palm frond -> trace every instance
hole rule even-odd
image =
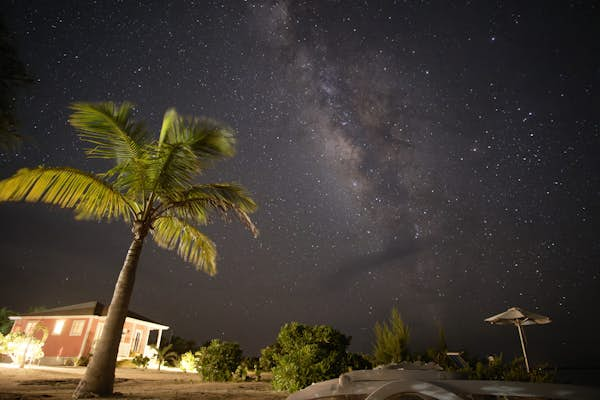
[[[158,215],[174,216],[180,219],[187,221],[196,225],[206,225],[209,221],[209,211],[213,206],[205,200],[190,199],[175,203],[162,203],[163,207],[158,209],[156,213]]]
[[[176,116],[165,131],[165,141],[169,143],[180,143],[189,146],[197,157],[207,160],[229,157],[235,155],[235,136],[233,130],[223,124],[211,119],[205,118],[188,118]]]
[[[197,269],[205,272],[212,276],[216,274],[216,248],[214,243],[206,236],[189,224],[179,219],[172,216],[165,216],[156,220],[151,231],[153,237],[156,243],[161,247],[170,250],[177,249],[177,253],[186,261],[194,265]]]
[[[166,111],[164,116],[158,143],[160,147],[165,140],[168,132],[173,129],[173,124],[177,122],[178,114],[174,108],[171,108]]]
[[[49,168],[39,167],[34,169],[23,168],[10,178],[0,181],[0,201],[15,201],[42,202],[57,205],[63,208],[70,208],[74,209],[78,218],[95,220],[122,218],[129,222],[132,213],[136,213],[135,203],[130,203],[108,183],[96,176],[73,168],[65,167]]]
[[[151,160],[148,170],[154,193],[162,197],[167,197],[172,192],[190,189],[193,176],[200,173],[205,161],[234,155],[235,138],[232,131],[223,125],[209,119],[186,118],[179,116],[174,109],[170,109],[165,114],[158,144],[152,144],[147,147]]]
[[[195,185],[187,191],[176,193],[169,201],[165,202],[165,211],[169,214],[175,215],[181,218],[192,220],[197,223],[207,223],[207,212],[213,210],[227,215],[228,212],[234,212],[253,234],[256,238],[258,234],[258,230],[251,220],[248,214],[256,211],[257,206],[245,189],[240,185],[233,183],[218,183],[212,184]]]
[[[126,198],[135,199],[143,203],[144,193],[149,193],[151,189],[148,173],[148,167],[149,161],[145,158],[134,159],[120,163],[103,173],[98,174],[98,176],[110,182],[116,190],[126,194]]]
[[[171,192],[184,191],[190,188],[192,179],[200,170],[201,163],[188,146],[180,143],[164,143],[159,147],[153,146],[155,151],[154,158],[149,162],[147,167],[148,181],[153,191],[162,196]]]
[[[116,159],[118,163],[124,160],[139,157],[141,149],[145,142],[146,132],[143,125],[132,120],[132,104],[125,102],[119,105],[109,102],[102,103],[75,103],[70,106],[74,111],[69,120],[70,124],[78,130],[80,139],[92,146],[85,150],[87,155],[93,158]]]

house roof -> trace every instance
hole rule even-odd
[[[108,312],[109,307],[97,301],[88,302],[65,306],[48,309],[21,314],[20,317],[31,317],[54,316],[82,316],[87,315],[106,316]],[[128,317],[158,325],[162,325],[160,323],[132,311],[128,311],[127,317]]]

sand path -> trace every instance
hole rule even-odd
[[[269,382],[246,382],[212,383],[202,382],[197,374],[188,374],[176,372],[119,368],[116,372],[116,382],[114,391],[122,394],[112,398],[125,399],[186,399],[227,400],[257,399],[271,400],[287,398],[287,393],[273,391]],[[23,369],[10,367],[6,364],[0,364],[0,400],[34,400],[51,399],[61,400],[71,399],[71,395],[84,371],[82,367],[30,367]]]

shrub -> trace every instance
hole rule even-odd
[[[284,325],[279,332],[277,339],[277,345],[280,350],[273,355],[275,365],[272,369],[273,373],[273,387],[278,390],[297,391],[313,383],[339,376],[339,375],[347,370],[347,362],[346,349],[351,339],[331,327],[323,325],[317,326],[310,326],[293,322]]]
[[[179,368],[183,370],[185,372],[198,372],[198,360],[194,353],[190,351],[187,352],[183,354],[182,353],[179,364]]]
[[[139,368],[147,368],[150,358],[146,356],[140,355],[142,354],[137,354],[131,360],[134,365]]]
[[[245,357],[242,362],[241,366],[245,367],[247,372],[247,380],[253,380],[260,381],[262,372],[260,365],[260,357]],[[249,374],[252,373],[252,375]]]
[[[233,380],[238,382],[242,382],[247,380],[248,376],[248,370],[246,366],[242,363],[237,367],[233,374]]]
[[[78,357],[74,359],[74,366],[82,366],[84,367],[88,365],[90,360],[92,356],[92,354],[87,355],[89,356],[84,356]]]
[[[232,375],[240,363],[242,358],[242,351],[238,343],[230,342],[225,342],[218,339],[213,339],[208,346],[203,347],[195,354],[198,358],[198,369],[204,380],[211,381],[228,381],[232,379]]]

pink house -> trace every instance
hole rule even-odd
[[[10,317],[14,322],[11,332],[29,332],[38,324],[44,326],[48,332],[47,339],[43,347],[44,357],[40,362],[44,364],[62,365],[71,360],[93,354],[95,346],[103,328],[108,308],[97,301],[84,303],[39,311]],[[118,354],[118,359],[129,358],[136,354],[150,355],[149,341],[152,331],[158,331],[152,341],[159,345],[163,330],[170,328],[130,311],[125,322]],[[42,336],[42,332],[34,332],[34,336]]]

